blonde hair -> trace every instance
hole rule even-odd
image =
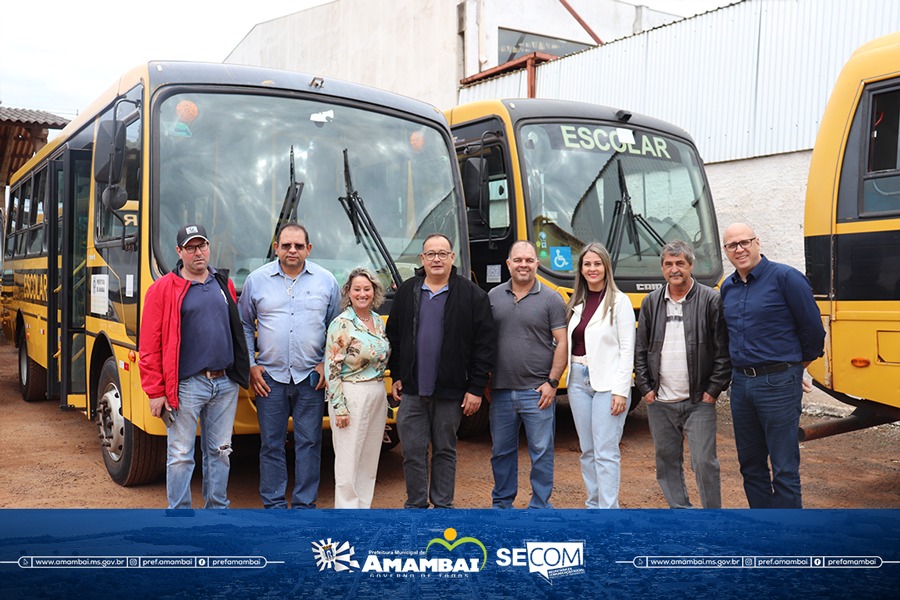
[[[379,308],[384,301],[384,286],[376,276],[370,270],[360,267],[351,270],[346,281],[341,288],[341,300],[340,305],[342,310],[347,308],[350,304],[349,294],[353,279],[357,277],[365,277],[372,284],[374,296],[373,297],[372,308]]]
[[[597,254],[600,258],[605,272],[605,292],[604,297],[598,309],[602,317],[608,313],[611,324],[614,319],[613,309],[618,289],[614,281],[612,265],[609,253],[603,244],[598,241],[594,241],[585,245],[578,255],[574,291],[567,305],[567,321],[571,319],[575,307],[585,302],[589,290],[587,282],[582,272],[582,268],[585,255],[590,252]]]

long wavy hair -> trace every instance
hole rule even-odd
[[[384,302],[385,296],[384,286],[376,276],[370,270],[360,267],[351,270],[346,281],[341,288],[341,301],[340,305],[342,310],[347,308],[351,304],[349,294],[353,279],[360,276],[368,279],[373,288],[373,296],[372,309],[377,309]]]
[[[571,319],[575,307],[585,302],[589,290],[587,282],[582,272],[582,268],[585,255],[589,252],[593,252],[599,256],[604,267],[605,275],[605,292],[604,297],[598,309],[602,317],[608,315],[612,324],[614,317],[613,308],[618,289],[614,281],[612,265],[609,253],[603,244],[598,241],[592,241],[585,245],[578,255],[575,285],[573,293],[567,305],[567,321]]]

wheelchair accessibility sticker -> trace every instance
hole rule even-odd
[[[551,247],[551,269],[555,271],[567,271],[572,269],[572,252],[570,247],[566,246],[562,247]]]

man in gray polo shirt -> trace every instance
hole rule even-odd
[[[532,469],[530,477],[533,492],[528,508],[552,508],[550,501],[553,485],[555,417],[555,396],[560,377],[566,365],[567,347],[565,304],[558,293],[535,280],[538,262],[534,244],[523,240],[513,244],[506,262],[511,275],[510,281],[491,290],[489,296],[494,319],[498,327],[497,365],[493,375],[490,420],[493,447],[491,461],[495,484],[492,493],[493,508],[511,508],[517,495],[519,430],[524,423]]]

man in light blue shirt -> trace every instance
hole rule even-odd
[[[337,281],[330,272],[307,259],[312,247],[305,226],[289,222],[280,229],[274,248],[277,260],[262,266],[248,276],[243,286],[239,307],[250,356],[250,385],[255,394],[260,430],[260,495],[265,508],[287,508],[286,494],[287,480],[285,445],[288,417],[294,418],[295,480],[291,502],[292,508],[315,508],[318,493],[325,380],[323,373],[324,348],[327,326],[339,311],[340,295]]]

